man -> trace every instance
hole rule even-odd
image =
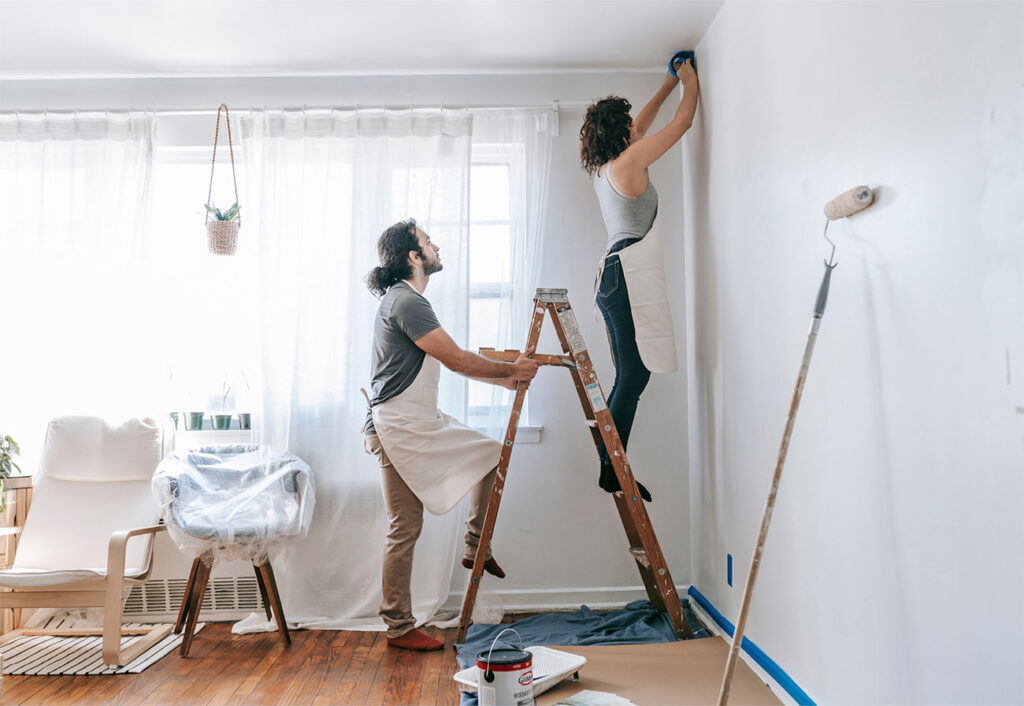
[[[500,443],[467,427],[437,409],[437,387],[441,363],[458,374],[511,388],[531,382],[539,367],[528,351],[512,363],[492,361],[460,348],[439,324],[430,303],[422,296],[431,276],[442,270],[438,247],[412,219],[398,223],[385,230],[378,241],[379,264],[367,277],[369,289],[381,299],[375,322],[372,361],[373,392],[365,430],[368,449],[378,457],[389,524],[383,562],[383,601],[379,611],[387,626],[388,646],[418,650],[440,649],[444,645],[415,628],[410,591],[413,551],[422,526],[423,506],[436,515],[450,511],[467,493],[471,493],[463,567],[472,568],[501,449]],[[484,569],[500,578],[505,577],[501,567],[488,552]]]

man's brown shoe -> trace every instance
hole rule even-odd
[[[492,556],[485,561],[484,566],[485,571],[499,578],[505,578],[505,573]],[[473,560],[469,558],[463,558],[462,561],[463,566],[468,569],[472,569],[473,565]]]
[[[421,651],[428,651],[439,650],[443,648],[443,643],[427,635],[418,629],[414,629],[396,638],[387,638],[387,645],[390,647]]]

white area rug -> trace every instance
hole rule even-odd
[[[1,646],[4,675],[93,675],[135,673],[141,672],[165,656],[177,650],[184,636],[171,633],[147,651],[130,663],[121,667],[109,667],[103,663],[101,652],[102,636],[77,637],[23,636]],[[122,637],[122,650],[144,636],[131,635]],[[152,627],[146,625],[132,624],[123,627]],[[200,622],[196,627],[197,634],[205,625]],[[65,627],[58,623],[46,627],[51,628]]]

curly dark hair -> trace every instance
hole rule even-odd
[[[424,254],[420,246],[416,232],[417,226],[415,219],[409,218],[393,225],[384,230],[378,241],[377,249],[381,265],[374,268],[367,274],[366,281],[371,292],[379,298],[383,296],[389,288],[398,282],[411,276],[413,269],[408,257],[410,252],[417,252],[422,258]]]
[[[609,96],[593,103],[587,109],[580,132],[581,146],[580,151],[582,167],[591,177],[603,165],[614,159],[628,147],[633,120],[630,114],[631,106],[628,100],[615,96]]]

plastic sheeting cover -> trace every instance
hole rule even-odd
[[[310,526],[315,498],[311,468],[301,458],[287,451],[277,451],[267,446],[243,445],[216,445],[173,452],[160,463],[153,477],[152,487],[172,539],[184,553],[196,557],[209,554],[215,559],[246,559],[261,563],[274,554],[284,542],[305,536]]]

